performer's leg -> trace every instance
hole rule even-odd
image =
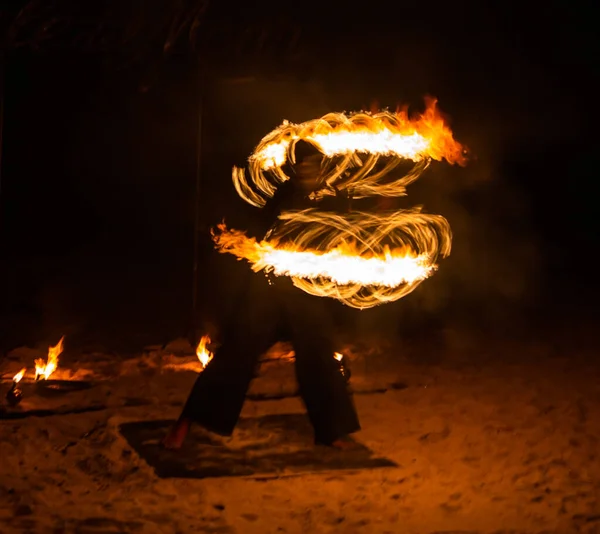
[[[353,400],[344,378],[334,357],[334,348],[332,340],[333,322],[325,301],[302,292],[298,288],[282,287],[282,293],[292,331],[295,354],[296,373],[300,392],[315,432],[315,442],[330,445],[350,434],[361,429]]]
[[[248,286],[240,297],[238,311],[227,323],[222,332],[222,343],[212,360],[198,377],[182,411],[179,421],[164,440],[164,446],[171,448],[180,447],[192,423],[198,424],[205,429],[220,435],[228,436],[232,434],[241,412],[247,391],[256,369],[260,355],[268,349],[273,340],[273,334],[277,324],[276,300],[272,298],[272,292],[262,276],[251,273]]]

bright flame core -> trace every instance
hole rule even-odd
[[[13,382],[16,384],[20,382],[24,376],[26,372],[26,368],[24,368],[16,374],[13,378]]]
[[[48,379],[58,367],[58,359],[63,350],[64,335],[54,347],[49,347],[47,362],[40,358],[35,360],[35,379]]]
[[[213,354],[207,348],[208,344],[212,341],[208,335],[204,335],[201,339],[196,349],[196,354],[201,364],[203,369],[204,369],[213,358]]]

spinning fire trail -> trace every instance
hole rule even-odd
[[[426,214],[417,209],[383,213],[350,212],[345,214],[309,209],[282,213],[277,224],[261,242],[247,236],[244,232],[228,229],[223,223],[212,233],[218,251],[247,260],[255,272],[263,270],[278,276],[290,276],[297,287],[313,295],[335,298],[349,306],[362,309],[397,300],[407,295],[436,270],[439,258],[447,257],[451,250],[451,229],[446,219],[440,215]],[[311,143],[323,156],[320,172],[320,186],[309,195],[314,201],[343,192],[356,199],[372,196],[397,197],[406,195],[406,187],[420,177],[432,160],[462,165],[466,163],[464,147],[456,141],[433,100],[428,100],[425,113],[410,118],[406,109],[395,112],[341,114],[334,112],[319,119],[299,124],[284,123],[264,138],[250,157],[248,173],[243,169],[233,168],[233,180],[238,194],[247,202],[257,207],[263,207],[279,186],[291,178],[284,170],[287,161],[294,165],[295,144],[301,140]],[[394,172],[402,163],[412,162],[412,169],[397,177]]]

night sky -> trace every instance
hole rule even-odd
[[[392,322],[416,316],[441,322],[453,313],[509,321],[534,309],[556,314],[592,309],[597,289],[594,260],[600,226],[596,215],[598,154],[595,138],[599,67],[594,52],[598,45],[590,9],[583,3],[545,3],[538,9],[525,3],[504,3],[494,11],[474,3],[422,4],[405,2],[392,8],[372,3],[340,9],[315,3],[236,8],[214,1],[206,13],[195,52],[184,41],[167,57],[154,47],[132,59],[129,49],[87,52],[59,40],[39,49],[6,47],[4,54],[4,114],[1,203],[2,275],[1,292],[2,348],[51,340],[65,333],[82,343],[133,347],[186,334],[190,328],[195,186],[197,163],[199,109],[202,105],[201,174],[201,298],[205,314],[218,299],[228,276],[212,253],[207,228],[224,218],[234,226],[249,224],[253,212],[236,197],[229,177],[232,164],[242,164],[260,138],[284,119],[303,122],[328,112],[407,103],[419,110],[427,93],[438,97],[440,108],[451,117],[454,135],[471,149],[474,158],[465,169],[437,163],[409,192],[410,201],[447,217],[454,229],[454,252],[438,274],[405,300],[374,311]]]

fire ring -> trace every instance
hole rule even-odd
[[[295,144],[301,140],[311,143],[325,156],[322,169],[323,187],[313,194],[313,198],[336,194],[336,190],[346,190],[356,199],[375,195],[393,197],[404,195],[408,185],[418,179],[432,160],[440,161],[445,160],[451,164],[466,164],[465,148],[453,138],[453,134],[439,110],[435,99],[426,99],[426,111],[422,114],[410,119],[407,108],[401,109],[394,113],[387,111],[376,113],[330,113],[321,118],[294,125],[287,121],[264,137],[249,158],[248,173],[242,168],[234,167],[232,178],[237,191],[241,198],[252,205],[262,207],[273,195],[280,184],[290,179],[284,167],[287,162],[295,163]],[[401,162],[414,161],[414,167],[403,176],[390,180],[390,174]]]
[[[219,252],[232,254],[249,262],[253,270],[291,277],[297,287],[312,295],[334,298],[349,306],[362,309],[397,300],[411,292],[437,269],[437,259],[450,255],[452,234],[448,221],[440,215],[429,215],[415,209],[383,214],[356,212],[343,214],[310,210],[282,212],[274,228],[260,242],[222,224],[213,231],[213,239]],[[352,198],[375,196],[397,197],[406,195],[406,187],[419,178],[432,160],[462,165],[466,163],[466,149],[455,140],[446,121],[436,107],[436,101],[429,99],[424,114],[409,117],[406,107],[396,112],[332,114],[300,124],[286,122],[263,138],[249,159],[248,171],[234,167],[232,178],[239,196],[251,205],[262,208],[281,184],[291,178],[286,172],[287,163],[295,164],[295,144],[301,140],[309,142],[323,154],[319,175],[319,187],[310,194],[313,200],[345,191]],[[391,174],[402,162],[414,162],[414,167],[397,178]]]
[[[335,298],[348,306],[362,309],[397,300],[410,293],[437,268],[437,260],[451,253],[451,232],[449,224],[443,216],[421,213],[418,209],[378,214],[358,212],[343,215],[311,209],[298,212],[283,213],[278,223],[261,242],[247,238],[243,232],[228,229],[223,225],[212,235],[220,252],[230,252],[249,262],[255,272],[262,271],[279,276],[290,276],[297,287],[312,295]]]

